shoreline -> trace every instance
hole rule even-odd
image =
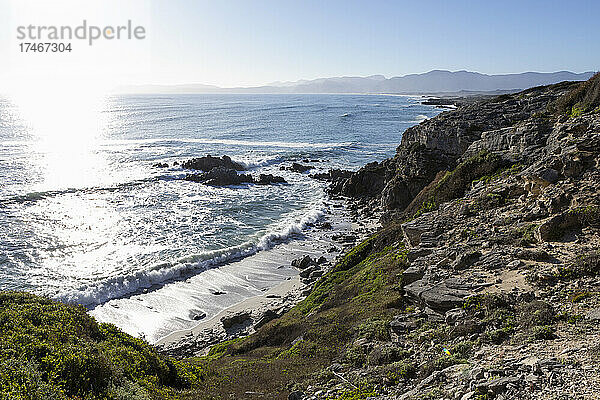
[[[320,229],[319,233],[304,243],[302,250],[294,247],[294,240],[287,244],[279,245],[287,248],[266,250],[263,255],[282,249],[286,257],[269,259],[272,263],[285,264],[279,268],[293,268],[296,273],[259,294],[245,298],[224,308],[210,317],[199,321],[194,327],[175,330],[163,336],[153,344],[163,352],[178,358],[192,356],[205,355],[212,345],[228,340],[246,336],[252,333],[258,328],[272,320],[280,317],[309,295],[318,278],[326,273],[346,251],[377,230],[380,226],[377,213],[368,219],[358,215],[353,201],[347,199],[329,198],[326,204],[330,210],[325,216],[323,223],[331,225],[331,229]],[[321,257],[325,257],[326,261],[303,268],[295,268],[290,265],[289,255],[293,255],[292,264],[307,256],[315,261]],[[251,256],[239,262],[250,263],[256,262]],[[307,273],[310,269],[314,270],[309,278]],[[335,253],[330,250],[336,248]]]

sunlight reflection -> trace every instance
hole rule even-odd
[[[21,86],[11,96],[18,109],[19,114],[33,137],[32,150],[38,157],[32,161],[42,175],[38,180],[40,187],[67,188],[80,187],[99,180],[99,174],[105,163],[98,150],[99,141],[106,122],[102,112],[105,105],[106,98],[102,90],[97,86],[75,82],[56,81],[52,82],[37,81]]]

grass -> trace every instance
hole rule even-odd
[[[342,392],[339,396],[329,398],[332,400],[360,400],[369,398],[377,395],[376,391],[369,385],[363,384],[358,387],[353,389]]]

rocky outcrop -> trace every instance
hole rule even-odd
[[[296,268],[301,270],[299,274],[302,282],[309,285],[314,283],[319,278],[324,275],[330,265],[327,259],[323,255],[317,259],[314,258],[309,255],[304,256],[296,259],[291,262],[292,267]]]
[[[324,181],[335,182],[341,179],[346,179],[350,177],[354,172],[348,170],[334,169],[330,169],[329,171],[310,175],[311,178]]]
[[[184,169],[200,170],[206,172],[208,172],[215,168],[229,169],[237,171],[241,171],[245,170],[244,166],[239,163],[233,161],[230,157],[225,155],[220,158],[207,155],[207,156],[191,159],[181,164]]]
[[[435,311],[443,314],[446,311],[462,306],[465,298],[474,294],[473,290],[475,286],[463,283],[454,278],[450,278],[441,282],[433,284],[427,280],[422,279],[414,282],[404,287],[405,292],[414,302],[430,308]]]
[[[299,173],[303,173],[312,169],[313,167],[309,165],[305,165],[298,163],[294,162],[291,166],[284,166],[280,167],[280,170],[286,170]]]
[[[215,167],[208,172],[196,174],[187,174],[184,179],[188,181],[203,183],[207,185],[220,186],[236,185],[248,183],[262,185],[286,183],[285,179],[282,177],[276,176],[269,174],[260,174],[258,178],[256,178],[249,174],[240,174],[234,169],[222,167]]]
[[[352,197],[376,197],[380,195],[385,185],[386,180],[392,177],[393,173],[393,163],[389,161],[381,163],[375,162],[367,164],[355,173],[351,174],[348,178],[338,179],[331,188],[331,193]]]
[[[243,324],[250,320],[251,320],[251,314],[248,312],[240,312],[234,314],[225,316],[221,318],[221,322],[223,326],[226,330],[231,328],[237,325]]]
[[[365,397],[381,400],[425,398],[470,399],[512,399],[593,398],[600,383],[595,343],[599,343],[600,231],[600,109],[557,114],[552,111],[555,100],[578,84],[566,83],[475,102],[439,116],[407,131],[395,158],[368,165],[351,175],[332,179],[331,192],[356,198],[353,206],[361,216],[380,208],[397,210],[379,232],[346,253],[329,271],[319,268],[310,256],[293,261],[304,279],[319,279],[306,300],[234,347],[219,363],[256,374],[265,382],[286,368],[285,388],[307,399]],[[265,354],[277,354],[275,367],[272,358],[262,361]],[[350,243],[341,232],[330,236]],[[589,99],[586,92],[576,98]],[[269,391],[275,393],[284,383]]]

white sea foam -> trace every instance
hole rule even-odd
[[[324,211],[321,209],[312,209],[299,220],[285,225],[279,229],[269,232],[262,236],[258,243],[258,249],[263,250],[269,249],[278,243],[289,238],[294,234],[300,234],[307,226],[316,222],[324,216]]]
[[[237,260],[255,254],[260,251],[267,250],[301,232],[310,225],[318,221],[324,214],[324,210],[320,208],[313,208],[298,218],[282,223],[268,231],[255,242],[247,242],[241,245],[189,256],[180,259],[175,262],[158,264],[147,270],[137,272],[132,274],[110,278],[95,283],[82,286],[75,290],[70,290],[56,294],[53,298],[68,303],[75,303],[90,306],[104,303],[112,299],[118,298],[158,285]]]
[[[233,161],[240,163],[245,169],[249,169],[268,166],[274,164],[275,164],[280,162],[284,160],[279,156],[264,156],[253,159],[233,157]]]

